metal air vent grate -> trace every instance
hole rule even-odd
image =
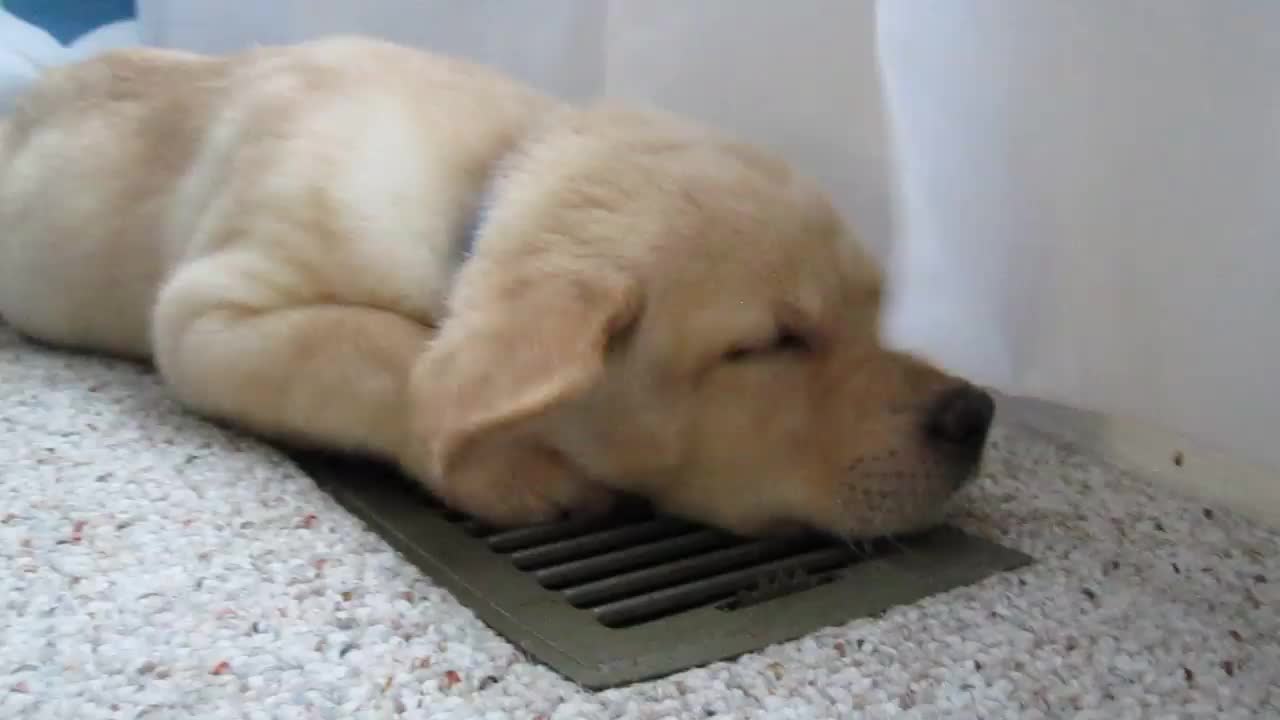
[[[756,650],[831,625],[867,616],[1028,563],[1028,556],[946,527],[917,537],[855,548],[823,537],[803,536],[765,540],[744,540],[718,530],[653,513],[646,507],[634,503],[607,517],[566,521],[500,531],[442,507],[387,467],[359,459],[307,452],[292,452],[292,458],[324,488],[496,630],[541,661],[584,686],[602,688],[642,680]]]
[[[571,521],[493,533],[472,521],[462,521],[463,528],[486,543],[493,552],[506,556],[517,570],[529,573],[538,584],[561,595],[571,606],[589,612],[591,617],[606,627],[625,627],[655,620],[691,608],[717,603],[727,610],[743,607],[764,593],[777,596],[832,580],[834,572],[876,552],[870,548],[862,551],[818,537],[747,541],[723,532],[636,509],[596,520]]]

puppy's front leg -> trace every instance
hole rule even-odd
[[[280,289],[260,279],[280,282],[281,270],[244,257],[228,254],[201,259],[179,271],[163,288],[156,303],[152,327],[155,362],[160,373],[180,401],[193,410],[268,435],[331,448],[370,453],[393,461],[405,453],[407,386],[410,369],[430,338],[431,329],[394,313],[369,307],[334,304],[294,304],[283,300]]]
[[[551,521],[565,515],[600,515],[614,506],[615,496],[608,489],[583,477],[552,450],[534,444],[495,442],[474,448],[463,461],[455,464],[446,477],[440,478],[426,470],[417,470],[414,474],[427,479],[432,490],[449,506],[499,526],[514,526]]]
[[[269,436],[296,440],[322,447],[371,453],[397,463],[449,505],[498,525],[515,525],[551,519],[566,511],[601,512],[613,501],[604,488],[585,481],[573,469],[542,447],[490,442],[452,470],[446,479],[431,473],[430,438],[414,430],[423,415],[439,409],[421,406],[410,386],[413,367],[435,331],[395,313],[363,306],[285,301],[280,286],[289,286],[281,268],[244,254],[229,254],[199,260],[176,274],[161,291],[155,309],[152,330],[156,367],[179,400],[194,411]]]

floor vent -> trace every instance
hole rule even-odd
[[[514,644],[577,683],[596,690],[652,678],[745,653],[966,584],[1031,562],[1026,555],[945,526],[912,538],[855,546],[812,535],[766,540],[744,540],[718,530],[653,513],[643,505],[630,505],[607,517],[498,530],[440,506],[387,467],[358,459],[295,451],[291,456],[318,484]]]

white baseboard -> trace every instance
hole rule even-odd
[[[1148,422],[1073,408],[1057,403],[1022,397],[998,396],[999,422],[1020,424],[1067,441],[1100,458],[1131,470],[1199,501],[1234,510],[1269,527],[1280,529],[1280,469],[1269,468],[1178,432]]]

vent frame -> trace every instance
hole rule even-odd
[[[867,617],[1028,564],[1033,560],[1023,553],[945,526],[905,542],[908,551],[874,555],[827,573],[808,576],[814,582],[807,589],[743,593],[637,624],[609,627],[598,620],[592,610],[574,607],[560,591],[542,586],[531,571],[517,569],[510,553],[495,552],[465,519],[434,504],[394,470],[382,464],[358,458],[296,449],[285,452],[328,494],[469,609],[479,619],[531,657],[587,689],[599,690],[653,679],[693,667],[729,659],[829,627]]]

